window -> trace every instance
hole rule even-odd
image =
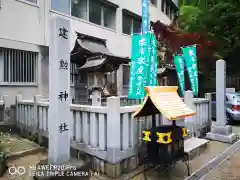
[[[0,82],[6,82],[25,83],[36,83],[37,62],[38,58],[38,53],[26,51],[17,50],[1,48],[0,51],[0,66],[4,68],[3,69],[0,73]]]
[[[103,14],[104,18],[103,20],[104,26],[109,28],[111,29],[115,29],[116,25],[116,9],[111,7],[106,6],[104,6],[103,10]]]
[[[89,3],[89,21],[96,24],[101,25],[102,23],[101,24],[102,16],[102,7],[99,1],[98,3],[96,0],[90,0]]]
[[[156,7],[157,5],[157,0],[150,0],[151,4],[155,5]]]
[[[176,15],[177,10],[175,6],[171,3],[169,1],[163,0],[161,2],[161,8],[162,12],[166,14],[172,21]]]
[[[141,33],[141,19],[140,17],[138,18],[131,16],[126,13],[123,13],[122,26],[122,32],[125,34],[131,35],[133,33]]]
[[[141,20],[133,19],[133,33],[141,33]]]
[[[83,19],[98,25],[113,29],[116,29],[116,8],[115,6],[110,4],[104,3],[100,0],[51,0],[51,8],[55,11],[65,14],[70,15],[77,18]]]
[[[70,0],[51,0],[51,9],[52,9],[61,13],[65,14],[70,15]]]
[[[71,13],[72,16],[86,20],[87,20],[87,0],[72,0]]]
[[[122,32],[125,34],[129,34],[129,36],[132,32],[132,18],[130,16],[126,15],[123,14],[122,27]]]

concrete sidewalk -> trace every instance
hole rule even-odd
[[[230,145],[228,144],[214,141],[210,141],[207,147],[201,154],[201,155],[196,157],[190,161],[191,168],[191,172],[193,172],[195,171],[203,165],[207,163],[212,159],[217,156],[222,152],[226,150]],[[186,166],[182,163],[178,163],[175,168],[172,169],[171,176],[171,180],[183,180],[187,177]],[[163,174],[159,172],[157,172],[153,170],[151,172],[151,170],[147,172],[148,180],[167,180],[166,175]],[[143,173],[141,173],[130,180],[143,180],[144,178]]]
[[[215,168],[210,172],[203,178],[201,179],[206,180],[240,180],[240,153],[238,150],[236,153],[226,160],[221,164],[217,167]]]

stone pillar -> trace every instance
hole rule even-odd
[[[223,60],[218,60],[216,63],[216,125],[212,125],[211,130],[211,132],[207,133],[207,138],[213,140],[221,141],[222,142],[233,143],[236,139],[237,138],[236,134],[232,133],[232,126],[226,125],[226,101],[225,103],[226,97],[226,62]]]
[[[192,137],[197,136],[198,136],[198,135],[195,128],[196,115],[195,115],[191,117],[188,117],[184,118],[184,126],[186,126],[186,127],[189,133],[189,130]],[[184,102],[187,106],[193,110],[196,110],[196,107],[194,103],[194,99],[192,91],[188,91],[190,90],[184,92]]]
[[[18,125],[21,133],[23,132],[23,127],[21,123],[20,122],[20,118],[21,120],[20,115],[20,108],[18,107],[19,101],[23,100],[22,99],[22,95],[20,94],[19,93],[16,97],[15,101],[16,107],[16,121],[17,127]]]
[[[123,72],[124,74],[123,70],[123,66],[125,65],[120,65],[118,70],[117,71],[117,78],[116,82],[117,88],[117,94],[118,96],[122,96],[123,94],[122,90],[123,92]]]
[[[37,102],[38,103],[42,100],[42,96],[41,95],[38,95],[34,96],[34,107],[33,109],[34,113],[33,113],[34,115],[32,120],[33,122],[32,133],[33,135],[37,135],[37,140],[38,144],[42,145],[43,141],[43,138],[40,132],[40,129],[38,129],[38,106]]]
[[[60,17],[54,17],[51,21],[51,39],[49,53],[50,51],[49,68],[49,109],[48,118],[49,116],[48,124],[49,140],[48,163],[53,164],[64,164],[69,162],[70,158],[70,138],[71,126],[69,123],[69,119],[71,118],[70,109],[71,100],[70,97],[70,41],[70,20],[67,20]]]
[[[108,109],[107,116],[107,149],[108,161],[107,161],[105,166],[106,170],[106,175],[114,179],[118,178],[121,174],[121,165],[119,159],[121,159],[121,155],[120,151],[121,145],[121,130],[119,127],[121,126],[120,115],[120,97],[116,97],[112,96],[107,98],[107,105]]]
[[[101,88],[96,86],[97,87],[92,87],[91,92],[92,90],[92,105],[95,106],[101,106]]]

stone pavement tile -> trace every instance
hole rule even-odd
[[[240,153],[239,151],[236,153],[221,164],[217,167],[214,169],[204,177],[204,180],[240,180]]]
[[[211,160],[222,152],[226,150],[230,145],[231,144],[225,143],[224,143],[216,141],[210,141],[208,144],[207,148],[202,152],[201,152],[200,156],[196,156],[193,160],[190,161],[191,167],[191,172],[193,172],[197,170],[199,168],[206,164]]]
[[[205,164],[206,164],[212,159],[216,156],[218,155],[230,146],[230,145],[225,143],[214,141],[210,141],[206,149],[201,154],[190,161],[190,165],[191,172],[193,172]],[[187,177],[187,169],[185,164],[181,162],[180,162],[176,164],[175,168],[173,168],[170,174],[170,179],[173,180],[185,180],[183,179]],[[167,178],[166,174],[165,174],[158,170],[151,170],[147,172],[147,174],[148,180],[166,180]],[[142,173],[131,179],[134,180],[144,180],[144,178],[143,173]]]

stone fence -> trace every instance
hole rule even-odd
[[[120,97],[107,97],[106,106],[96,106],[75,104],[71,104],[70,106],[72,117],[69,121],[71,137],[71,147],[89,155],[92,159],[94,170],[104,173],[113,178],[119,177],[122,173],[132,171],[141,161],[141,156],[139,156],[142,143],[141,137],[143,129],[151,127],[151,117],[145,117],[138,119],[132,119],[132,115],[140,105],[122,106],[121,103]],[[15,112],[10,112],[15,119],[14,123],[22,130],[26,130],[32,134],[36,133],[41,136],[48,137],[48,111],[49,103],[41,99],[41,96],[36,96],[31,100],[23,100],[19,94],[16,98]],[[205,133],[209,131],[211,124],[211,99],[208,94],[205,98],[191,98],[193,96],[185,97],[185,103],[198,112],[194,117],[185,119],[186,126],[192,135],[197,136],[205,135]],[[160,115],[156,115],[156,125],[163,124],[166,119]]]

